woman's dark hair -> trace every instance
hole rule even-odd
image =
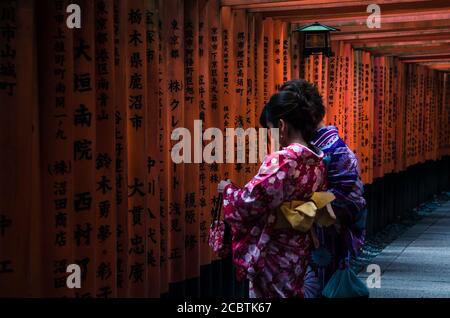
[[[310,111],[317,127],[323,119],[325,115],[325,109],[322,98],[316,86],[303,79],[298,80],[293,80],[285,82],[280,88],[280,91],[291,91],[303,96],[308,103]]]
[[[300,131],[307,144],[314,138],[317,128],[317,124],[313,112],[313,108],[310,102],[306,98],[304,94],[300,94],[293,91],[288,90],[284,91],[281,91],[273,95],[265,106],[260,117],[260,124],[267,129],[270,122],[274,128],[278,128],[278,123],[280,119],[282,119],[290,124],[295,129]]]

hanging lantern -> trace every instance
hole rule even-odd
[[[322,23],[315,22],[298,28],[293,32],[299,32],[303,33],[303,56],[307,57],[312,54],[323,54],[329,57],[332,53],[331,50],[330,31],[339,31],[339,29],[321,24]]]

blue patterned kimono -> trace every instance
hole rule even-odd
[[[323,151],[325,155],[325,161],[327,168],[327,189],[335,195],[336,199],[333,201],[332,206],[338,221],[338,225],[323,229],[318,229],[319,240],[323,248],[331,254],[331,259],[328,265],[322,264],[323,274],[323,283],[325,284],[337,268],[343,268],[348,266],[348,259],[350,255],[357,255],[364,242],[366,217],[367,213],[366,206],[366,202],[363,196],[363,184],[359,172],[357,159],[355,155],[339,136],[337,128],[333,126],[327,126],[318,130],[317,134],[312,143]]]

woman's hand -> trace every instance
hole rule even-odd
[[[224,188],[229,184],[231,183],[231,181],[229,178],[228,180],[224,180],[220,181],[220,183],[218,185],[217,189],[218,193],[223,193]]]

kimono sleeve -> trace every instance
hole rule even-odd
[[[350,226],[354,223],[356,215],[365,208],[365,201],[363,198],[363,185],[360,177],[357,158],[350,149],[347,148],[346,151],[331,155],[331,169],[328,170],[329,191],[336,195],[336,200],[331,203],[336,214],[336,215],[343,224]]]
[[[288,192],[292,192],[295,187],[294,178],[297,170],[295,169],[297,162],[290,156],[279,152],[266,157],[256,176],[241,189],[232,184],[227,185],[224,189],[223,196],[224,200],[223,205],[224,209],[225,221],[232,226],[241,223],[247,223],[257,219],[260,220],[266,216],[270,210],[279,206],[286,198]]]

